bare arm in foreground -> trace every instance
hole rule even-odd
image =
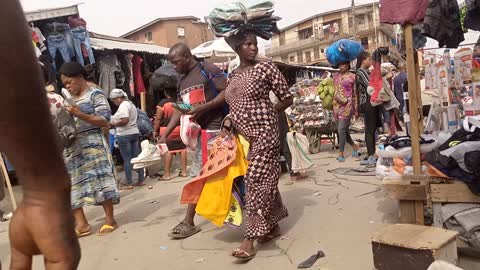
[[[80,258],[80,248],[74,230],[74,223],[70,205],[70,181],[56,140],[46,99],[46,95],[40,75],[39,65],[35,58],[24,15],[18,0],[3,0],[0,12],[0,36],[7,37],[0,40],[0,84],[2,88],[0,95],[0,151],[4,152],[12,162],[23,185],[24,197],[10,224],[11,269],[18,270],[31,269],[32,255],[43,254],[47,270],[66,269],[76,269]]]

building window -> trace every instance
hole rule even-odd
[[[365,37],[361,38],[361,43],[366,50],[368,50],[369,44],[369,42],[368,37]]]
[[[304,29],[303,29],[299,31],[298,30],[299,39],[302,40],[308,39],[312,37],[313,35],[313,27],[308,28]]]
[[[182,27],[178,27],[177,30],[178,37],[183,37],[181,38],[185,37],[185,29]]]
[[[279,37],[279,42],[280,46],[285,45],[286,41],[285,32],[282,32]]]
[[[311,51],[307,51],[306,53],[305,51],[305,62],[309,63],[312,62],[312,58]]]
[[[290,56],[289,59],[290,64],[291,63],[296,62],[296,60],[295,56]]]
[[[153,40],[153,36],[151,31],[150,31],[146,33],[145,34],[145,39],[148,43],[149,42]]]

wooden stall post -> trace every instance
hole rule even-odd
[[[414,48],[413,41],[413,29],[411,24],[407,24],[404,28],[406,46],[407,64],[409,104],[409,108],[411,130],[412,152],[414,175],[422,179],[422,169],[420,147],[420,138],[423,128],[423,118],[421,96],[421,90],[419,76],[419,67],[418,56]],[[418,200],[413,201],[400,201],[400,214],[404,220],[414,220],[416,224],[424,225],[424,201]]]
[[[147,93],[144,92],[140,93],[140,97],[141,109],[142,111],[146,112],[147,107],[146,100],[146,94]]]
[[[7,187],[11,201],[14,212],[15,211],[17,207],[17,205],[13,190],[10,179],[8,175],[8,171],[5,165],[2,155],[0,153],[0,170],[3,175],[4,178],[7,185]],[[2,183],[0,183],[0,184],[4,184]]]

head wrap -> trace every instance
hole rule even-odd
[[[112,99],[119,98],[124,97],[122,98],[128,99],[128,96],[123,90],[119,89],[113,89],[110,94],[109,98]]]

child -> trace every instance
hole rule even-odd
[[[156,138],[162,135],[165,131],[167,127],[174,110],[173,106],[177,97],[176,84],[176,80],[172,77],[168,77],[162,88],[166,97],[160,101],[157,107],[156,117],[154,127],[154,135]],[[170,173],[173,156],[172,151],[179,151],[181,156],[181,171],[179,176],[183,177],[187,177],[186,166],[187,168],[187,156],[186,147],[183,143],[180,136],[180,124],[177,126],[167,139],[167,145],[169,152],[165,154],[164,163],[164,174],[161,180],[166,181],[170,180],[173,178]]]

